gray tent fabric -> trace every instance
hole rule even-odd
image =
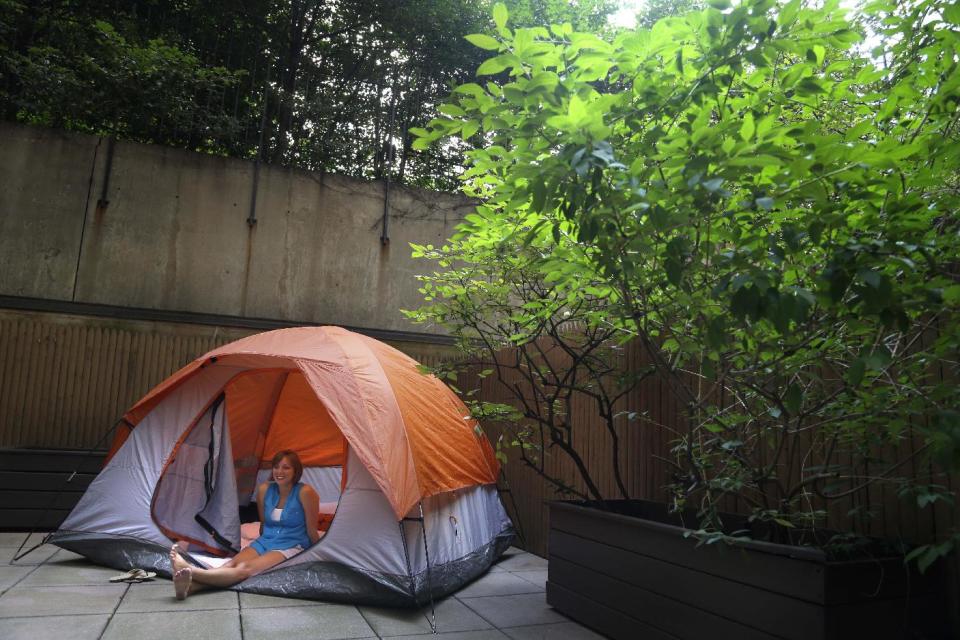
[[[165,530],[177,532],[183,538],[200,542],[206,546],[236,553],[240,547],[240,525],[234,468],[226,416],[222,394],[202,415],[177,451],[176,456],[160,479],[153,497],[153,518]]]
[[[240,545],[239,505],[227,410],[217,399],[229,381],[249,367],[219,364],[199,370],[189,381],[173,390],[146,415],[91,485],[50,542],[117,569],[149,568],[169,577],[168,551],[174,536],[189,538],[212,551]],[[317,478],[324,502],[338,501],[335,516],[319,543],[275,567],[234,586],[236,591],[379,606],[416,606],[453,592],[485,571],[514,540],[514,531],[494,485],[472,486],[428,497],[399,523],[388,500],[351,447],[346,448],[346,486],[340,494],[341,466],[306,469],[305,478]],[[198,513],[216,535],[196,520]]]
[[[53,539],[59,531],[102,533],[138,539],[168,548],[172,541],[160,529],[151,517],[151,502],[162,472],[180,437],[231,378],[245,369],[236,367],[218,366],[204,368],[191,379],[191,384],[178,387],[143,420],[91,484],[76,506],[60,526]]]

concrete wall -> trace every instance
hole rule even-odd
[[[254,163],[151,145],[117,142],[110,163],[108,139],[0,122],[0,294],[102,304],[397,330],[424,331],[405,320],[399,310],[416,306],[420,299],[414,274],[431,266],[411,260],[408,243],[442,243],[472,206],[458,196],[392,186],[388,246],[380,243],[384,185],[337,176],[262,165],[257,186],[255,226],[247,225],[255,176]],[[106,204],[98,205],[105,187]]]

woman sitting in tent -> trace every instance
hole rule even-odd
[[[220,568],[204,569],[192,566],[183,559],[176,544],[172,547],[170,555],[176,599],[182,600],[194,592],[209,587],[229,587],[270,568],[296,555],[319,540],[316,524],[318,519],[319,497],[314,488],[299,482],[304,469],[298,455],[294,451],[286,450],[276,454],[272,460],[273,482],[265,482],[257,488],[257,502],[261,524],[259,537]]]

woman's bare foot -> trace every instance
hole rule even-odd
[[[183,600],[189,595],[192,579],[192,571],[190,567],[185,567],[175,571],[173,578],[176,600]]]
[[[180,555],[178,546],[175,543],[171,548],[169,556],[170,558],[172,569],[172,574],[184,569],[191,567]]]

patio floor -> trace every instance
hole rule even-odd
[[[354,638],[430,638],[429,608],[420,611],[385,609],[280,598],[227,591],[201,592],[180,603],[174,599],[171,581],[159,578],[146,583],[114,585],[107,580],[119,571],[94,565],[81,556],[50,546],[41,547],[14,564],[11,560],[26,534],[0,533],[0,638],[7,640],[35,640],[54,637],[87,640],[157,639],[250,640],[305,637],[326,640]],[[510,638],[516,640],[590,640],[602,637],[557,613],[545,603],[546,560],[512,547],[490,571],[452,596],[436,603],[437,632],[446,640],[488,640]],[[29,544],[39,542],[41,534],[34,534]]]

